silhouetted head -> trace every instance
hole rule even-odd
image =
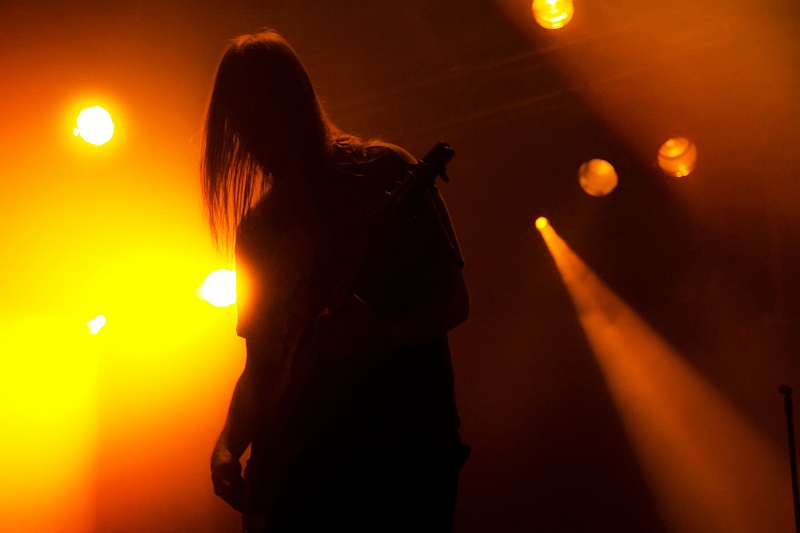
[[[298,179],[323,162],[332,139],[338,135],[336,128],[324,115],[306,70],[295,52],[284,38],[272,30],[263,31],[238,37],[225,52],[219,64],[208,108],[205,127],[202,170],[204,198],[213,237],[217,240],[221,237],[228,244],[245,211],[272,185],[278,185],[281,180]]]

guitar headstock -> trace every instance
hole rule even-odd
[[[436,146],[427,153],[419,163],[419,165],[424,165],[432,175],[434,180],[437,175],[442,177],[445,182],[450,182],[446,174],[446,166],[455,154],[455,151],[445,142],[439,142]]]

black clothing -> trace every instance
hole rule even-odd
[[[450,531],[458,474],[468,452],[458,436],[459,420],[454,397],[452,366],[447,338],[445,334],[429,341],[393,350],[379,338],[361,343],[358,356],[344,356],[342,364],[327,364],[328,372],[300,392],[285,428],[290,437],[276,448],[292,449],[277,494],[264,495],[263,486],[275,473],[275,426],[267,424],[253,437],[246,477],[257,499],[270,499],[271,531],[328,531],[336,524],[349,531]],[[265,402],[285,411],[293,382],[304,380],[321,361],[306,356],[316,341],[316,319],[341,289],[353,286],[369,236],[368,218],[413,165],[401,149],[387,145],[368,146],[365,157],[344,160],[320,171],[305,194],[276,188],[246,215],[237,238],[237,275],[240,279],[237,333],[246,339],[248,364],[267,372],[283,372],[282,379],[264,375],[275,390],[265,392]],[[390,323],[442,298],[442,287],[430,286],[429,272],[442,262],[462,262],[446,212],[441,214],[430,200],[421,200],[415,213],[384,238],[385,252],[355,289],[379,320]],[[435,528],[424,517],[438,512],[442,526]]]

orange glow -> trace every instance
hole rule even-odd
[[[538,217],[535,222],[535,227],[540,231],[547,227],[549,223],[548,219],[544,217]]]
[[[221,261],[211,245],[198,203],[198,106],[206,94],[207,80],[197,85],[198,99],[187,96],[188,84],[170,68],[162,71],[156,58],[131,52],[110,71],[100,64],[89,70],[64,58],[86,59],[87,46],[53,54],[54,47],[72,44],[67,23],[63,40],[22,39],[14,56],[19,66],[8,73],[3,99],[7,134],[0,146],[4,166],[0,207],[5,223],[0,239],[4,253],[0,322],[0,531],[33,533],[115,531],[192,530],[185,516],[205,524],[219,512],[208,486],[207,453],[223,422],[229,396],[244,362],[244,343],[235,334],[235,309],[217,309],[195,297],[198,284]],[[72,135],[81,110],[99,104],[113,115],[114,138],[100,148]],[[102,313],[108,323],[92,336],[89,320]],[[125,35],[106,26],[93,35]],[[156,68],[152,76],[141,76],[141,66]],[[78,33],[90,28],[81,24]]]
[[[199,296],[209,303],[217,307],[227,307],[236,303],[236,276],[234,271],[230,270],[217,270],[210,273],[205,279],[198,291]]]
[[[136,131],[137,122],[126,118],[134,113],[115,104],[107,105],[119,127],[114,140],[99,149],[69,135],[79,110],[92,104],[87,97],[65,103],[60,114],[36,116],[35,124],[51,122],[50,136],[39,132],[2,146],[8,157],[7,179],[0,203],[9,230],[1,233],[4,248],[16,251],[4,260],[4,279],[21,281],[5,284],[0,316],[0,456],[8,459],[0,469],[0,530],[39,533],[66,531],[77,533],[120,529],[95,523],[96,517],[125,516],[124,529],[149,532],[150,508],[179,507],[184,500],[199,501],[208,493],[205,464],[208,446],[218,432],[237,372],[241,370],[243,345],[235,335],[235,314],[232,309],[217,310],[195,297],[197,285],[219,260],[211,247],[198,205],[195,152],[174,148],[185,145],[194,125],[178,134]],[[163,460],[172,449],[168,474],[153,469],[155,448]],[[213,513],[213,509],[193,509],[192,513]],[[102,102],[114,102],[113,95],[103,95]]]
[[[667,140],[660,148],[658,154],[658,163],[660,168],[668,175],[672,177],[683,177],[688,175],[695,169],[697,160],[697,150],[695,145],[688,139],[682,137],[678,137]]]
[[[77,126],[73,132],[75,136],[79,136],[89,143],[96,145],[103,145],[111,139],[114,133],[114,124],[110,114],[106,110],[99,106],[94,106],[82,110],[77,119]]]
[[[2,425],[0,443],[0,457],[5,458],[0,473],[0,484],[3,488],[0,498],[0,512],[4,531],[28,531],[40,533],[55,531],[93,532],[94,496],[94,459],[96,439],[96,400],[97,352],[79,321],[65,316],[48,317],[4,317],[0,324],[0,418]]]
[[[574,304],[587,338],[606,380],[639,460],[663,515],[673,531],[692,533],[715,531],[742,533],[753,531],[788,532],[792,530],[792,508],[789,476],[779,447],[770,441],[709,383],[705,380],[625,303],[598,278],[549,226],[541,233],[555,261]]]
[[[547,29],[558,29],[563,27],[572,20],[574,12],[574,8],[572,0],[534,0],[532,4],[532,9],[536,22],[541,26]]]
[[[618,183],[618,177],[613,165],[606,161],[601,159],[593,159],[582,164],[579,168],[578,176],[580,185],[587,194],[598,197],[605,196],[614,190]]]
[[[244,362],[244,344],[235,334],[235,307],[217,309],[196,298],[193,290],[186,290],[181,298],[176,296],[162,302],[163,309],[140,304],[117,314],[102,335],[90,340],[103,340],[103,362],[98,410],[101,451],[113,454],[113,461],[98,466],[98,496],[105,516],[136,531],[149,531],[153,518],[141,509],[162,508],[166,502],[180,508],[178,514],[193,511],[182,507],[186,501],[197,502],[209,497],[206,470],[208,448],[222,426],[231,391]]]

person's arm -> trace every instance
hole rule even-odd
[[[254,426],[254,386],[251,372],[246,367],[236,384],[230,404],[226,420],[212,453],[211,462],[212,480],[215,494],[224,500],[236,510],[242,511],[245,501],[245,489],[240,460],[252,438]]]
[[[211,463],[212,480],[215,493],[235,509],[241,511],[246,507],[247,501],[240,460],[252,440],[257,427],[269,424],[275,414],[266,412],[276,401],[270,402],[270,392],[274,396],[283,374],[278,357],[272,365],[255,358],[252,354],[263,354],[262,349],[254,346],[255,342],[248,340],[248,355],[245,367],[234,388],[225,423],[212,452]]]
[[[311,263],[308,238],[298,229],[287,233],[274,252],[276,259],[274,286],[270,292],[254,284],[259,278],[254,275],[250,259],[242,248],[237,253],[237,293],[239,316],[237,332],[246,338],[247,356],[245,367],[235,386],[224,426],[216,442],[211,459],[212,479],[215,493],[238,511],[243,511],[248,504],[242,473],[240,459],[251,442],[256,431],[277,433],[279,425],[278,406],[287,383],[292,350],[302,329],[308,297],[303,290],[303,280],[310,268]],[[290,263],[295,268],[290,268],[281,262]]]

